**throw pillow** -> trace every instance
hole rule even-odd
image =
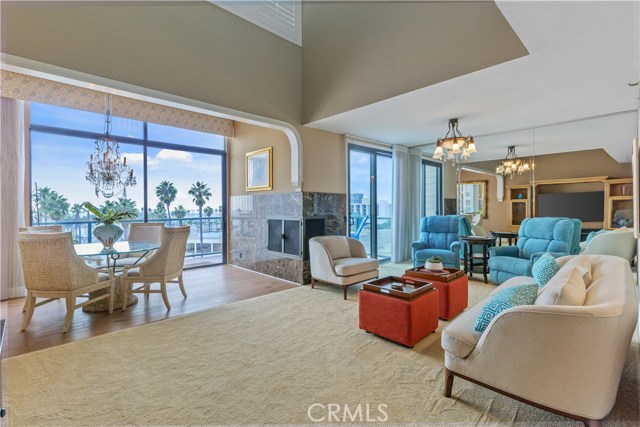
[[[574,267],[578,268],[581,274],[585,284],[585,288],[589,286],[592,280],[591,267],[591,262],[589,256],[585,255],[579,255],[573,257],[562,266],[562,268],[569,268]]]
[[[533,264],[532,269],[532,275],[536,282],[540,287],[544,287],[551,278],[560,270],[560,266],[554,257],[549,253],[545,253]]]
[[[538,305],[583,305],[586,298],[586,287],[579,268],[571,265],[567,268],[563,267],[545,287],[544,287],[533,304]]]
[[[537,297],[539,288],[537,284],[525,284],[511,287],[498,292],[483,306],[477,319],[474,330],[478,332],[483,332],[488,326],[494,317],[503,311],[516,306],[533,304]]]

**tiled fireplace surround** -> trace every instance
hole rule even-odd
[[[345,194],[309,192],[253,194],[230,197],[230,251],[229,262],[234,265],[301,284],[310,283],[309,262],[276,254],[267,250],[267,218],[299,219],[303,221],[307,218],[326,218],[326,235],[346,235],[347,202]]]

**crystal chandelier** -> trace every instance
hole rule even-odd
[[[432,157],[437,160],[441,160],[445,161],[450,160],[455,163],[459,163],[461,159],[466,159],[472,154],[476,152],[476,147],[472,136],[463,136],[458,127],[458,119],[456,118],[449,119],[448,130],[444,138],[437,139],[437,144]]]
[[[521,174],[526,171],[533,170],[533,164],[518,157],[515,152],[515,146],[509,146],[507,156],[503,160],[499,162],[496,168],[496,173],[512,178],[517,174]]]
[[[94,152],[87,163],[88,169],[85,179],[95,186],[95,192],[96,196],[102,195],[107,199],[120,194],[127,198],[126,187],[136,185],[136,179],[133,174],[133,169],[127,166],[126,156],[121,159],[118,142],[110,135],[111,129],[111,103],[110,95],[107,93],[105,103],[105,131],[104,135],[97,139],[94,144],[95,145]]]

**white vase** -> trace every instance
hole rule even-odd
[[[425,264],[425,268],[431,270],[443,270],[444,268],[442,262],[436,263],[428,262],[428,260]]]

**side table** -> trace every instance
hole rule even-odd
[[[488,248],[495,245],[496,241],[496,237],[492,236],[466,236],[461,238],[463,247],[464,270],[472,279],[473,275],[473,268],[476,266],[482,266],[482,273],[484,277],[484,283],[488,283],[487,276],[489,270],[488,263],[489,255]],[[482,246],[482,253],[474,254],[473,249],[474,244]]]
[[[507,239],[509,245],[512,245],[512,239],[514,244],[517,243],[518,237],[518,233],[514,232],[508,232],[490,231],[490,234],[495,237],[496,237],[498,246],[501,246],[501,239]]]

